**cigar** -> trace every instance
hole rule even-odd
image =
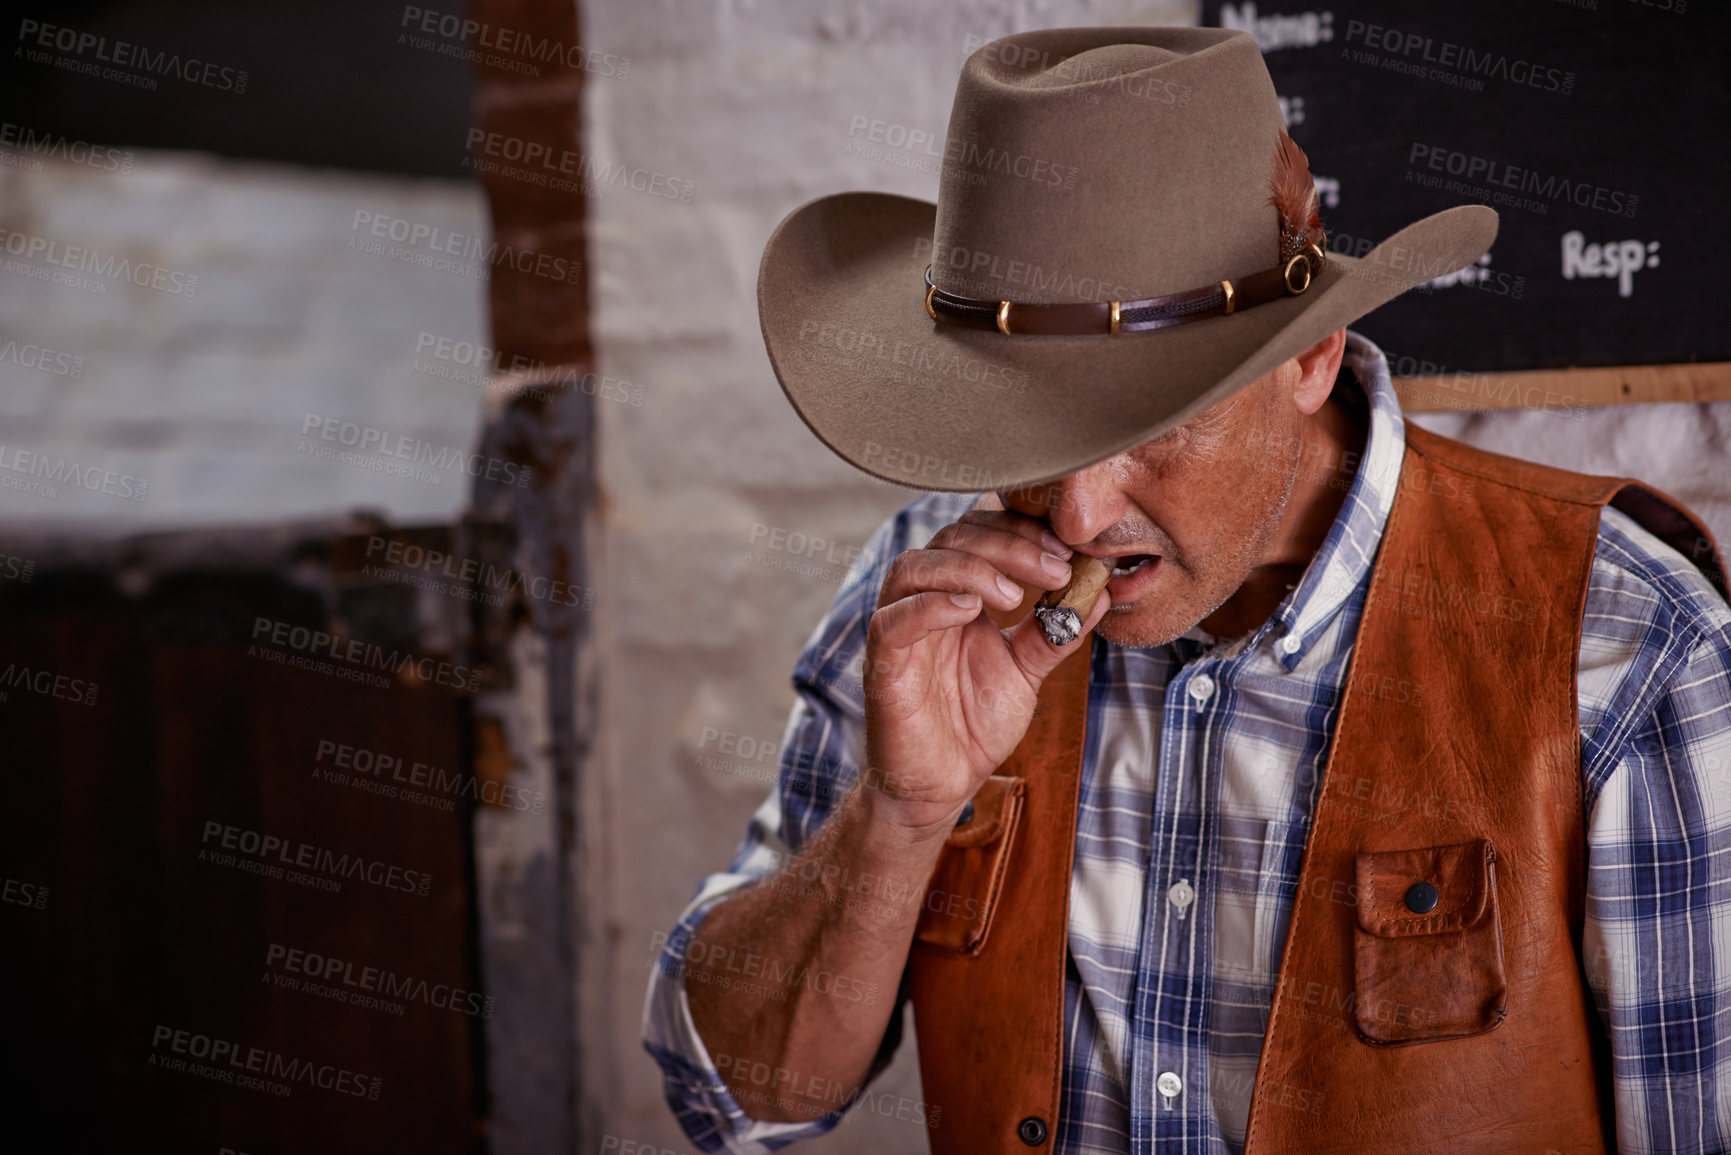
[[[1039,600],[1033,612],[1040,623],[1046,639],[1054,646],[1063,646],[1073,641],[1080,635],[1083,622],[1110,578],[1114,563],[1113,559],[1104,559],[1078,553],[1072,560],[1072,574],[1070,582],[1062,589],[1045,593]]]

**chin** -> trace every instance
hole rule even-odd
[[[1191,616],[1182,612],[1173,613],[1170,606],[1158,611],[1153,607],[1134,605],[1126,607],[1112,606],[1094,631],[1113,645],[1129,648],[1151,648],[1167,644],[1184,635],[1198,623],[1203,615]]]

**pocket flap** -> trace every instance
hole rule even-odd
[[[1356,857],[1358,928],[1377,937],[1391,938],[1461,931],[1477,926],[1490,908],[1494,847],[1484,839],[1466,843],[1421,849],[1359,853]],[[1435,905],[1423,910],[1429,892],[1419,889],[1416,906],[1408,903],[1409,894],[1426,884],[1435,889]]]
[[[935,947],[972,955],[984,948],[1014,845],[1026,787],[1023,777],[993,774],[979,789],[972,800],[973,812],[968,821],[956,827],[947,838],[925,892],[915,936],[917,941]]]
[[[976,847],[988,844],[1002,836],[1013,813],[1018,810],[1025,787],[1023,779],[1019,777],[992,775],[978,790],[971,802],[973,812],[969,821],[956,827],[946,839],[946,845],[958,847]]]

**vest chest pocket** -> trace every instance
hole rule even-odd
[[[968,955],[978,954],[985,944],[1019,826],[1025,791],[1025,781],[1019,776],[993,775],[982,785],[972,801],[972,817],[949,834],[924,895],[915,935],[916,942]]]
[[[1412,850],[1361,853],[1356,856],[1357,918],[1354,930],[1354,1011],[1360,1036],[1371,1044],[1396,1045],[1459,1038],[1484,1033],[1498,1026],[1506,1011],[1507,994],[1494,871],[1495,853],[1490,841],[1481,840],[1455,845]]]

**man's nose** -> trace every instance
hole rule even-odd
[[[1069,545],[1082,545],[1091,541],[1120,520],[1124,512],[1123,493],[1109,461],[1068,475],[1052,483],[1047,489],[1048,504],[1044,512],[1055,533]]]

